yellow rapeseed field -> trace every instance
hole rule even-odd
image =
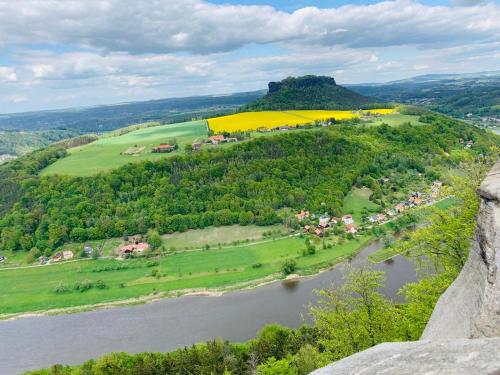
[[[334,118],[337,120],[346,120],[359,117],[360,113],[356,111],[312,110],[296,110],[292,111],[273,111],[251,112],[246,112],[225,116],[213,118],[208,120],[209,127],[214,133],[244,131],[256,130],[260,128],[264,128],[271,129],[277,127],[286,125],[291,126],[301,125],[314,122],[316,120],[324,120]],[[393,109],[375,109],[368,112],[373,113],[378,113],[382,115],[388,114],[394,111]]]

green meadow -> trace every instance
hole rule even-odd
[[[381,207],[369,200],[369,198],[373,192],[369,189],[364,187],[362,188],[353,188],[349,193],[344,199],[343,211],[346,215],[348,213],[352,214],[354,220],[357,224],[361,223],[362,219],[363,211],[366,210],[369,212],[376,212]]]
[[[132,162],[157,159],[184,153],[184,146],[191,143],[197,139],[207,138],[207,127],[205,121],[194,121],[184,123],[161,125],[141,129],[118,136],[105,136],[90,144],[70,149],[68,156],[49,166],[41,172],[41,175],[48,175],[59,174],[77,176],[88,176],[111,170]],[[168,154],[152,153],[152,148],[162,143],[167,143],[175,138],[180,148],[176,151]],[[123,154],[128,152],[137,152],[133,154]]]
[[[165,292],[213,289],[235,287],[239,284],[256,282],[270,276],[279,277],[282,263],[286,258],[294,258],[297,263],[297,274],[311,274],[322,268],[330,266],[357,252],[372,237],[360,236],[355,240],[334,244],[333,238],[325,241],[332,241],[332,246],[324,248],[318,240],[316,253],[312,255],[303,255],[306,239],[296,236],[224,248],[183,252],[175,252],[167,255],[146,259],[119,260],[109,259],[88,260],[29,268],[22,268],[10,270],[0,270],[0,284],[2,288],[0,303],[0,314],[8,314],[80,306],[122,300]],[[75,290],[74,285],[86,280],[90,280],[93,286],[84,292]],[[99,282],[103,289],[96,287]]]

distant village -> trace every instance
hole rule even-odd
[[[340,217],[329,216],[327,212],[319,216],[312,214],[306,210],[302,210],[295,215],[298,222],[303,224],[303,232],[307,234],[311,234],[319,237],[323,237],[327,229],[339,224],[344,226],[345,233],[349,235],[354,236],[359,232],[359,225],[363,224],[376,225],[383,224],[391,220],[407,210],[424,205],[430,205],[434,204],[442,186],[442,181],[436,181],[432,184],[430,194],[424,194],[418,191],[412,192],[408,195],[407,199],[386,210],[385,213],[377,213],[367,217],[365,223],[356,223],[351,213]]]

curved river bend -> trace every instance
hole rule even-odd
[[[293,282],[277,282],[251,290],[230,292],[219,297],[187,296],[163,300],[149,304],[57,316],[29,317],[11,321],[0,322],[0,375],[18,374],[31,369],[50,366],[56,363],[68,364],[79,364],[91,358],[96,358],[110,352],[123,351],[134,353],[149,351],[171,351],[184,346],[215,338],[233,341],[244,341],[254,337],[265,324],[276,323],[295,328],[307,320],[307,305],[314,301],[313,289],[327,288],[332,282],[341,280],[345,266],[340,265],[317,276]],[[416,280],[415,266],[412,262],[398,255],[390,262],[378,264],[374,267],[386,272],[386,286],[383,292],[388,296],[398,300],[397,291],[402,285]],[[381,242],[374,242],[362,250],[351,263],[354,267],[365,263],[369,254],[381,248]]]

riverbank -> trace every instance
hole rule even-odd
[[[4,355],[0,365],[0,374],[15,375],[27,370],[51,366],[55,363],[70,365],[80,364],[89,359],[99,357],[107,353],[125,351],[129,353],[154,352],[166,352],[216,338],[233,342],[243,342],[255,337],[256,333],[265,325],[276,323],[289,327],[297,327],[310,321],[307,306],[317,300],[313,290],[326,289],[334,282],[341,284],[346,266],[358,267],[366,263],[368,255],[377,250],[383,245],[380,241],[375,241],[364,247],[349,263],[341,262],[315,276],[303,276],[290,282],[272,281],[239,291],[227,291],[216,297],[196,295],[185,295],[178,298],[164,298],[134,306],[117,306],[78,313],[50,316],[37,316],[0,322],[0,351]],[[398,291],[405,284],[416,281],[415,265],[403,257],[397,257],[393,263],[375,265],[376,269],[386,272],[386,282],[382,293],[397,301],[402,301]]]
[[[220,286],[211,288],[204,287],[167,290],[153,290],[151,294],[135,296],[129,298],[86,304],[53,308],[5,313],[0,314],[0,320],[9,320],[27,317],[57,315],[79,313],[88,311],[150,303],[163,299],[184,296],[220,296],[232,291],[253,289],[281,281],[286,277],[280,272],[275,272],[262,277],[236,283],[229,282]],[[306,256],[298,263],[302,266],[296,272],[294,279],[299,280],[314,277],[354,257],[373,242],[377,240],[375,236],[366,236],[342,245],[333,256],[325,257],[325,254],[314,254],[318,257]],[[272,244],[288,239],[299,240],[296,236],[291,236],[274,240],[260,241],[257,246]],[[237,248],[251,247],[256,244],[245,244],[237,246]],[[207,253],[203,251],[196,251],[191,250],[185,254]],[[100,259],[89,263],[99,264],[106,260]],[[144,258],[128,262],[145,262]],[[87,292],[76,294],[85,298]],[[47,270],[47,267],[35,267],[39,269]],[[65,263],[69,266],[75,266],[71,263]],[[134,286],[132,281],[129,286]],[[0,305],[6,301],[0,301]],[[15,271],[24,270],[22,268]],[[78,272],[82,273],[81,268]],[[219,249],[223,251],[228,249]]]

